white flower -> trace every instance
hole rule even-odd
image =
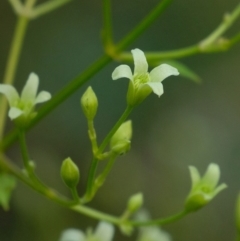
[[[114,234],[114,228],[111,224],[101,221],[98,225],[94,233],[90,229],[85,235],[81,230],[75,229],[68,229],[63,232],[59,240],[60,241],[112,241]]]
[[[172,75],[180,75],[177,69],[167,64],[162,64],[155,68],[149,73],[148,70],[148,64],[145,56],[143,52],[139,49],[135,49],[131,51],[133,55],[134,62],[135,68],[133,73],[128,65],[121,65],[116,68],[115,69],[112,74],[112,79],[115,80],[121,78],[126,78],[130,79],[127,97],[127,101],[129,105],[133,106],[138,104],[142,102],[152,91],[159,97],[163,94],[163,86],[161,82],[166,78]]]
[[[190,193],[187,198],[185,205],[186,210],[190,211],[194,211],[204,206],[210,202],[217,194],[227,187],[225,183],[218,186],[217,186],[220,176],[220,169],[218,165],[213,163],[209,164],[209,165],[205,174],[201,179],[201,177],[196,167],[192,166],[189,167],[191,176],[192,183],[192,187]]]
[[[10,106],[10,111],[9,109],[8,115],[11,119],[12,120],[22,116],[27,119],[28,119],[34,110],[35,105],[41,103],[48,101],[51,97],[50,93],[46,91],[41,91],[37,96],[37,91],[39,83],[39,79],[37,75],[35,73],[31,73],[23,89],[20,97],[18,93],[14,87],[10,85],[4,84],[0,84],[0,93],[4,94],[8,101]]]

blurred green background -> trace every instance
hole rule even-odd
[[[235,236],[234,217],[235,200],[240,188],[240,86],[239,69],[240,44],[227,52],[209,55],[199,55],[181,60],[199,74],[204,81],[199,85],[181,77],[172,77],[164,81],[165,94],[159,99],[153,94],[130,115],[133,121],[134,133],[131,152],[118,159],[107,181],[90,205],[95,208],[117,215],[121,214],[130,195],[140,191],[144,193],[145,205],[155,218],[173,214],[180,211],[190,187],[189,165],[195,165],[203,173],[210,162],[219,163],[222,173],[220,182],[226,182],[230,187],[222,193],[208,206],[176,223],[163,228],[172,234],[174,241],[220,241],[233,240]],[[35,71],[40,77],[40,89],[49,91],[54,94],[104,53],[100,39],[100,33],[102,26],[101,1],[75,1],[30,23],[17,72],[16,86],[20,91],[30,72]],[[27,138],[32,159],[37,162],[37,173],[51,186],[68,195],[68,191],[64,186],[59,175],[59,171],[62,160],[69,156],[77,163],[81,171],[81,181],[78,191],[83,194],[91,158],[90,147],[87,135],[86,122],[79,105],[79,98],[90,83],[97,94],[99,101],[99,110],[96,120],[96,124],[99,140],[103,139],[125,108],[125,97],[128,81],[123,79],[115,82],[111,81],[111,72],[120,63],[111,63],[28,133]],[[57,241],[62,230],[71,227],[83,229],[96,225],[97,221],[67,210],[51,202],[19,182],[17,189],[14,191],[10,211],[6,212],[0,209],[0,241]],[[164,13],[129,49],[138,48],[147,51],[176,49],[194,44],[204,38],[221,22],[223,14],[232,10],[240,2],[236,0],[176,0]],[[158,2],[157,0],[113,0],[113,9],[114,35],[116,42],[130,31]],[[0,4],[0,74],[3,75],[10,44],[16,20],[8,1],[2,0]],[[14,145],[8,152],[13,161],[21,165],[21,161],[18,145]],[[240,18],[226,35],[231,36],[239,31]],[[123,237],[117,229],[115,240],[134,240],[134,238]],[[8,130],[13,126],[8,123]]]

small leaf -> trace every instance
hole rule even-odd
[[[158,61],[157,65],[155,62],[154,66],[156,66],[163,63],[166,63],[178,69],[178,70],[182,76],[193,81],[198,84],[200,84],[202,81],[200,77],[193,71],[187,66],[184,64],[178,61],[172,60],[165,60],[167,61],[162,61],[160,64]]]
[[[0,173],[0,204],[6,212],[9,208],[9,203],[11,196],[12,192],[16,185],[16,181],[14,177],[5,173]]]

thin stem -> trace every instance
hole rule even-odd
[[[127,107],[122,115],[114,126],[105,138],[99,148],[99,152],[102,153],[108,144],[111,138],[115,133],[121,125],[128,117],[132,111],[134,107],[128,106]]]
[[[95,155],[97,153],[98,149],[97,139],[95,138],[97,138],[96,133],[94,126],[94,124],[92,120],[88,120],[88,130],[89,138],[91,142],[93,155]]]
[[[98,153],[101,154],[104,150],[109,142],[111,138],[120,126],[126,119],[129,115],[133,109],[133,108],[128,106],[120,118],[108,134],[103,141],[99,148]],[[93,194],[92,191],[95,175],[97,168],[98,163],[98,159],[95,157],[93,157],[93,158],[89,172],[87,184],[87,188],[85,196],[85,198],[87,201],[91,200]]]
[[[80,200],[77,189],[76,190],[76,186],[75,188],[71,189],[71,193],[74,200],[74,201],[79,202],[80,202]]]
[[[167,51],[155,52],[146,52],[144,53],[149,63],[150,62],[157,62],[162,60],[171,59],[176,59],[194,55],[195,54],[200,53],[200,49],[197,45],[193,45],[195,46],[192,46],[180,49]],[[132,56],[133,55],[128,52],[123,52],[118,55],[117,54],[117,58],[123,61],[130,62],[134,61],[133,60]]]
[[[112,45],[113,39],[112,28],[111,5],[111,0],[103,0],[103,41],[105,46]]]
[[[166,9],[171,3],[174,0],[164,0],[160,2],[143,20],[142,20],[139,25],[132,30],[129,34],[116,45],[116,50],[119,51],[124,49],[128,46],[144,32]]]
[[[14,79],[15,77],[17,66],[23,43],[26,31],[29,21],[27,18],[19,16],[14,33],[13,39],[11,44],[10,51],[7,62],[4,76],[3,81],[4,84],[9,84],[9,85],[13,84]],[[6,117],[7,105],[7,101],[4,97],[0,97],[0,140],[2,140],[3,133],[5,126]]]
[[[234,10],[231,14],[226,14],[224,17],[223,21],[206,39],[201,42],[201,45],[203,48],[212,44],[221,36],[222,36],[225,31],[228,30],[240,15],[240,3]]]
[[[172,223],[177,221],[181,219],[186,216],[186,215],[190,213],[184,210],[176,214],[166,218],[157,219],[153,220],[143,221],[130,221],[130,224],[134,226],[145,226],[160,225],[164,225]]]
[[[38,6],[33,9],[31,16],[32,18],[36,18],[43,15],[48,13],[68,3],[72,1],[73,0],[51,0]]]
[[[61,205],[66,206],[70,206],[72,205],[72,201],[61,195],[54,190],[52,189],[43,187],[38,185],[26,175],[20,169],[4,156],[0,156],[0,169],[13,175],[30,187],[34,190],[40,193],[47,198]]]
[[[103,171],[96,179],[93,185],[92,191],[93,189],[93,195],[95,195],[95,194],[99,188],[100,187],[102,186],[111,170],[114,164],[117,157],[116,155],[112,155],[110,159],[105,167]]]
[[[27,171],[30,177],[30,174],[31,176],[33,170],[32,169],[32,168],[30,164],[30,159],[28,153],[27,147],[25,139],[25,136],[23,131],[19,129],[19,141],[21,149],[22,157],[24,164],[24,166]]]
[[[37,1],[38,0],[26,0],[25,3],[25,7],[28,9],[32,9]]]

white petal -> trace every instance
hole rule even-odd
[[[213,189],[215,188],[219,180],[220,176],[220,169],[218,165],[213,163],[209,164],[208,168],[205,174],[202,179],[202,184],[204,184]]]
[[[201,178],[199,173],[196,167],[192,166],[189,166],[190,173],[192,184],[192,189],[199,183]]]
[[[163,64],[153,69],[150,73],[151,82],[160,82],[164,80],[166,78],[172,75],[179,75],[179,73],[177,69],[167,64]]]
[[[95,237],[97,241],[111,241],[113,239],[114,233],[114,227],[113,225],[106,222],[100,222],[98,225],[94,234],[94,238]]]
[[[65,230],[62,234],[59,240],[60,241],[85,241],[86,239],[86,238],[84,234],[81,230],[75,229],[67,229],[69,230]]]
[[[21,100],[24,102],[30,102],[34,103],[35,101],[36,96],[39,82],[39,78],[38,77],[35,73],[31,73],[22,91],[21,96]]]
[[[4,94],[6,97],[11,107],[12,106],[13,106],[15,102],[19,100],[19,96],[16,90],[13,86],[4,84],[0,84],[0,93]]]
[[[126,78],[131,79],[133,78],[131,69],[130,68],[128,65],[121,65],[117,67],[116,67],[112,74],[112,79],[115,80],[121,78]]]
[[[220,185],[214,190],[213,197],[217,195],[218,193],[227,188],[227,185],[224,183]]]
[[[154,93],[160,97],[164,92],[162,83],[158,82],[147,82],[149,83],[145,83],[149,86],[150,86]]]
[[[11,120],[15,119],[20,116],[23,112],[23,111],[15,107],[11,107],[8,113],[8,117],[9,116]]]
[[[144,54],[144,52],[139,49],[135,49],[131,51],[133,55],[134,63],[135,67],[134,70],[134,74],[144,74],[148,72],[148,64],[146,58]]]
[[[34,104],[42,103],[48,101],[50,98],[51,100],[51,94],[49,92],[45,91],[41,91],[37,96],[35,100]]]

